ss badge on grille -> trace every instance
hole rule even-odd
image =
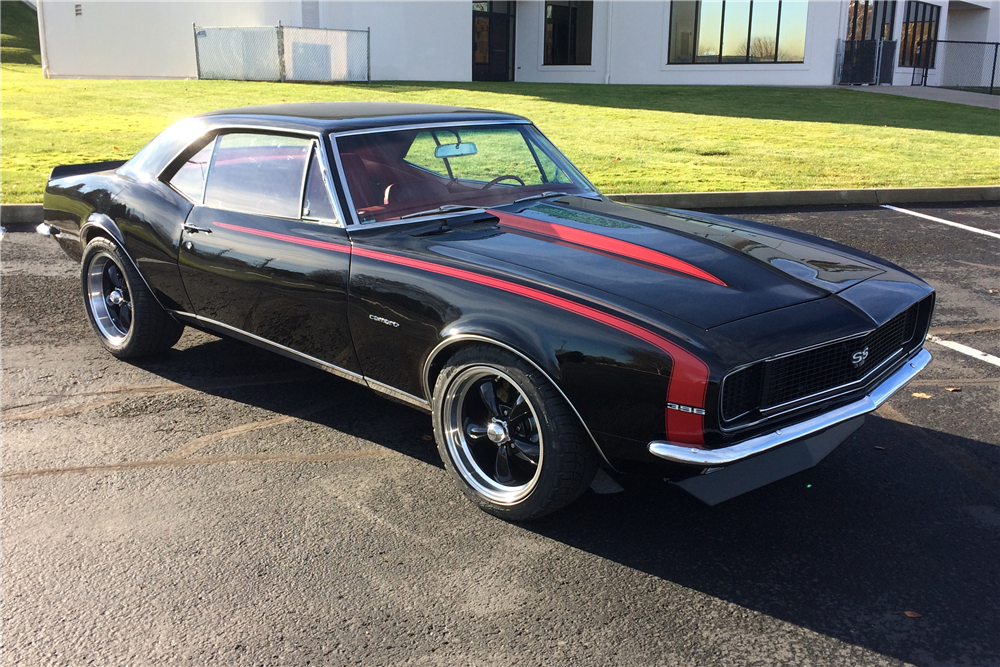
[[[856,352],[852,355],[852,362],[854,367],[858,368],[862,366],[866,360],[869,354],[869,348],[865,347],[863,350]]]

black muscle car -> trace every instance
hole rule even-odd
[[[829,241],[752,222],[698,213],[619,204],[606,199],[526,118],[467,108],[395,104],[318,103],[251,107],[204,114],[172,125],[127,162],[57,167],[44,194],[45,222],[40,228],[82,263],[82,292],[92,326],[108,352],[123,360],[161,351],[176,343],[185,325],[242,340],[322,369],[429,412],[442,460],[465,494],[486,511],[513,520],[536,518],[569,504],[589,486],[599,466],[624,474],[652,471],[713,504],[814,465],[858,428],[865,417],[929,363],[923,345],[935,297],[928,284],[888,262]]]

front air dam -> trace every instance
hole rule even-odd
[[[865,416],[860,416],[840,423],[822,432],[720,468],[706,468],[708,472],[674,483],[709,505],[714,505],[812,467],[817,464],[864,424]]]

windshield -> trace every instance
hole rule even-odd
[[[511,203],[518,199],[545,194],[596,194],[596,190],[576,168],[530,124],[513,124],[402,130],[344,136],[335,139],[349,192],[361,223],[381,222],[426,213],[470,207],[492,207]]]

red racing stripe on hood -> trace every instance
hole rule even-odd
[[[284,242],[355,255],[454,278],[519,295],[601,323],[645,341],[669,355],[673,361],[666,401],[692,407],[704,408],[709,372],[707,365],[699,358],[665,337],[617,316],[569,299],[528,286],[458,268],[362,247],[338,244],[219,222],[212,222],[216,226]],[[704,418],[700,415],[665,408],[667,438],[671,441],[699,447],[703,445]]]
[[[689,263],[661,252],[625,241],[559,224],[546,222],[527,217],[495,210],[487,211],[499,218],[502,226],[556,239],[632,259],[704,280],[725,287],[726,283],[712,274]]]

